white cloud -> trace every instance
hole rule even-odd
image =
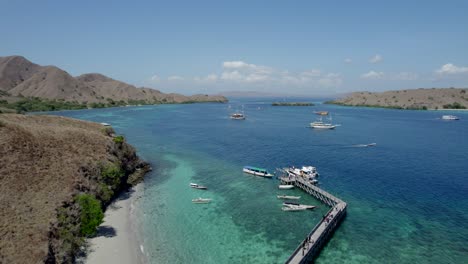
[[[360,75],[361,79],[379,79],[383,78],[384,74],[383,72],[369,71],[370,72]]]
[[[168,81],[179,81],[184,80],[184,78],[180,76],[174,75],[173,76],[169,76],[168,79]]]
[[[325,73],[318,69],[312,69],[296,73],[293,73],[286,70],[281,70],[266,66],[246,63],[242,61],[227,61],[222,63],[223,71],[220,76],[220,79],[226,82],[231,82],[257,84],[276,85],[280,84],[285,85],[291,85],[307,87],[335,87],[342,84],[342,79],[340,75],[335,73]]]
[[[348,64],[351,63],[352,63],[352,59],[351,58],[347,58],[343,61]]]
[[[205,77],[195,77],[194,80],[200,82],[216,82],[218,80],[218,76],[215,74],[210,74]]]
[[[442,75],[449,74],[453,74],[468,73],[468,67],[459,67],[451,63],[449,63],[444,65],[439,69],[435,72]]]
[[[152,80],[150,81],[156,82],[160,81],[160,77],[157,75],[153,75],[150,79]]]
[[[411,81],[419,79],[419,75],[415,73],[409,72],[399,72],[401,73],[397,73],[392,79],[397,80],[402,80]]]
[[[342,83],[342,79],[340,75],[336,73],[328,73],[328,74],[322,77],[318,80],[318,82],[321,86],[328,87],[336,87],[341,85]]]
[[[369,62],[374,64],[383,61],[383,57],[379,54],[377,54],[373,56],[369,59]]]
[[[316,69],[313,69],[305,71],[300,74],[301,76],[312,77],[318,77],[322,74],[320,70]]]

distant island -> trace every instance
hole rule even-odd
[[[122,192],[142,180],[146,172],[151,169],[147,163],[139,159],[134,148],[128,144],[123,136],[116,135],[113,129],[100,124],[56,116],[36,115],[0,114],[0,191],[2,198],[0,205],[0,224],[2,232],[0,242],[0,263],[74,263],[77,255],[85,244],[85,238],[92,236],[96,233],[97,227],[103,220],[103,210]]]
[[[134,105],[188,103],[213,102],[228,102],[227,98],[223,96],[199,95],[186,96],[174,93],[166,94],[154,89],[144,87],[140,88],[108,77],[97,73],[91,73],[73,77],[65,71],[55,66],[41,66],[33,63],[21,56],[0,57],[0,112],[54,111],[52,110],[97,108]]]
[[[468,108],[468,89],[458,88],[437,88],[425,89],[422,88],[418,89],[400,90],[381,92],[355,92],[345,98],[324,102],[330,104],[334,104],[348,106],[375,107],[399,109],[418,110],[430,110],[453,109],[464,109]]]
[[[273,101],[272,106],[314,106],[314,104],[313,103],[303,102],[274,102]]]

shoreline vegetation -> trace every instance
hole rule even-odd
[[[383,108],[407,110],[462,110],[468,108],[468,89],[452,88],[440,88],[424,89],[386,91],[388,92],[356,92],[344,98],[323,102],[326,104],[332,104],[344,106],[366,107],[377,108]]]
[[[3,238],[0,242],[0,262],[11,263],[43,262],[48,263],[73,263],[79,255],[86,254],[87,238],[95,237],[98,226],[103,222],[104,212],[121,194],[142,181],[145,174],[152,169],[150,165],[139,158],[134,148],[126,142],[124,136],[117,136],[111,127],[104,127],[100,124],[61,117],[43,115],[35,116],[12,114],[1,114],[0,119],[0,140],[2,144],[0,151],[0,191],[4,198],[0,206],[2,213],[0,224],[3,228]],[[25,250],[31,254],[24,254]]]
[[[273,101],[272,106],[314,106],[314,104],[313,103],[305,102],[274,102]]]
[[[222,103],[218,101],[197,101],[193,100],[175,103],[176,102],[160,101],[149,102],[144,100],[123,100],[115,101],[109,98],[108,98],[106,103],[97,102],[87,103],[89,102],[67,101],[60,99],[47,99],[36,97],[31,97],[27,98],[23,97],[11,102],[0,98],[0,113],[12,113],[41,112],[48,111],[71,110],[93,109],[98,108],[125,107],[136,106],[170,104],[182,104],[205,103]]]

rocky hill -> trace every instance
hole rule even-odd
[[[82,237],[89,235],[95,227],[87,222],[94,211],[90,213],[88,208],[78,202],[85,201],[96,204],[98,211],[105,207],[121,190],[139,181],[150,167],[137,157],[133,148],[125,142],[124,138],[115,136],[112,129],[99,124],[61,117],[45,116],[34,116],[11,114],[0,114],[0,263],[72,263],[76,254],[83,243]]]
[[[157,90],[149,88],[138,88],[132,85],[118,81],[97,73],[85,74],[77,77],[73,77],[65,71],[53,66],[40,66],[29,61],[23,57],[19,56],[9,56],[7,57],[0,57],[0,91],[3,92],[0,96],[9,101],[19,99],[14,97],[35,97],[52,100],[60,100],[87,104],[94,103],[100,103],[107,104],[110,102],[119,102],[120,105],[127,104],[147,104],[170,103],[213,102],[227,102],[226,98],[222,96],[214,96],[202,95],[186,96],[178,94],[164,94]]]
[[[421,89],[401,90],[381,92],[355,92],[344,98],[327,102],[327,103],[351,106],[358,106],[379,107],[403,109],[463,109],[468,108],[468,89],[446,88],[434,88],[430,89]]]

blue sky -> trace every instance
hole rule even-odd
[[[91,72],[98,72],[135,85],[155,88],[166,92],[195,93],[214,93],[231,90],[313,95],[328,95],[360,90],[377,91],[425,87],[468,87],[468,1],[357,1],[139,1],[135,4],[128,1],[42,1],[0,0],[0,34],[0,56],[21,55],[41,65],[55,65],[75,75]]]

